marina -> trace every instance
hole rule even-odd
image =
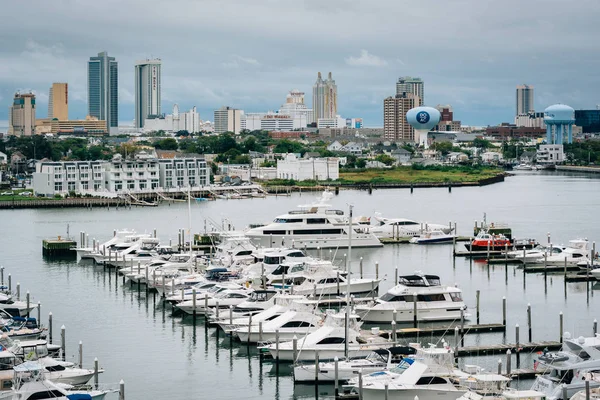
[[[128,396],[189,397],[218,394],[208,386],[220,387],[219,398],[237,398],[243,391],[245,398],[333,398],[335,393],[324,383],[316,393],[294,385],[290,368],[263,357],[256,347],[240,343],[201,317],[179,312],[143,284],[127,283],[118,270],[85,259],[79,262],[45,259],[40,256],[40,242],[64,232],[68,223],[72,232],[85,231],[90,243],[109,240],[114,229],[126,227],[159,239],[161,244],[185,247],[194,233],[204,234],[204,218],[227,219],[242,227],[283,214],[299,205],[317,200],[321,193],[295,193],[290,196],[257,198],[245,201],[242,209],[223,199],[191,204],[192,231],[185,228],[185,240],[178,238],[189,222],[187,203],[178,202],[153,208],[58,210],[14,210],[8,228],[16,234],[2,242],[3,265],[15,275],[26,274],[32,293],[43,293],[44,309],[55,312],[54,326],[66,325],[72,333],[66,336],[66,348],[76,350],[81,339],[101,361],[105,370],[101,378],[107,382],[127,381]],[[349,257],[347,249],[308,249],[309,256],[332,260],[339,266],[349,265],[350,270],[364,279],[380,279],[379,297],[393,287],[397,278],[419,271],[440,276],[444,285],[458,285],[470,315],[457,346],[460,365],[473,362],[495,372],[499,357],[505,360],[507,350],[511,349],[513,366],[521,365],[510,372],[519,388],[531,389],[532,366],[538,351],[554,350],[561,346],[560,333],[567,330],[576,336],[591,336],[596,298],[592,281],[568,283],[561,268],[556,274],[525,274],[512,263],[506,266],[468,258],[453,258],[453,244],[430,245],[398,244],[374,248],[353,249]],[[566,223],[596,208],[596,204],[586,196],[564,196],[557,205],[542,201],[555,185],[574,184],[574,192],[585,190],[595,181],[575,175],[528,174],[523,172],[497,186],[457,189],[451,193],[440,188],[414,192],[389,190],[375,193],[344,191],[330,200],[334,207],[344,211],[349,200],[355,207],[355,215],[365,215],[380,211],[386,215],[407,215],[423,221],[457,221],[458,234],[470,235],[469,228],[485,212],[510,223],[520,237],[541,237],[550,232],[562,243],[583,235],[592,241],[600,237],[596,225]],[[454,348],[454,330],[461,322],[419,323],[416,329],[411,322],[396,325],[397,340],[401,343],[418,340],[422,343],[439,343],[442,337]],[[537,209],[520,202],[507,203],[501,193],[518,191],[527,186],[533,199],[538,199]],[[382,323],[380,335],[390,337],[391,327]],[[507,298],[507,312],[505,317],[499,303],[503,296]],[[175,382],[162,381],[166,367]],[[393,207],[401,201],[408,205],[401,213]],[[64,302],[64,293],[68,293],[78,302]],[[521,341],[512,328],[521,324]],[[443,210],[435,206],[440,200],[448,204]],[[67,350],[67,359],[75,360],[78,356]],[[136,272],[138,264],[122,266]],[[127,357],[129,366],[122,365],[122,354]],[[565,320],[558,318],[558,311],[563,311]],[[17,223],[30,228],[17,230]],[[332,298],[329,303],[344,304]],[[533,311],[526,312],[528,302]],[[74,313],[79,317],[65,319]]]

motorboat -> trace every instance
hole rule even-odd
[[[364,341],[363,337],[359,342],[360,333],[359,332],[360,324],[356,315],[347,315],[347,313],[334,313],[329,309],[324,324],[316,330],[299,339],[294,347],[294,340],[277,344],[272,343],[261,348],[267,350],[274,359],[278,357],[280,361],[299,362],[307,362],[314,361],[318,356],[320,360],[332,360],[336,357],[363,358],[370,354],[376,348],[388,347],[390,343],[378,336],[373,336]]]
[[[414,322],[415,300],[416,295],[417,320],[426,321],[460,320],[461,316],[467,319],[466,306],[462,298],[462,290],[454,286],[442,286],[439,276],[424,274],[418,270],[415,274],[398,277],[398,284],[392,288],[373,303],[357,305],[354,310],[360,317],[362,321],[377,323],[391,323],[395,318],[395,322]]]
[[[450,233],[446,233],[441,230],[434,230],[425,232],[417,236],[411,237],[410,243],[421,244],[433,244],[448,243],[452,243],[456,237],[456,235]]]
[[[370,227],[369,231],[379,238],[410,237],[419,236],[425,232],[430,231],[441,231],[446,234],[450,234],[454,229],[449,225],[423,223],[408,219],[402,218],[388,218],[382,217],[380,213],[375,213],[374,220],[376,224]]]
[[[543,368],[545,374],[537,376],[531,389],[545,393],[548,400],[563,399],[565,391],[568,399],[578,392],[584,389],[587,380],[591,389],[600,388],[600,382],[589,378],[600,370],[600,341],[599,337],[588,338],[580,337],[572,340],[569,333],[565,331],[563,348],[557,352],[543,352],[535,362],[535,369]]]
[[[26,316],[38,306],[32,302],[28,306],[27,302],[23,301],[15,300],[11,294],[0,293],[0,310],[4,311],[12,316],[20,317],[24,317]]]
[[[561,254],[566,247],[561,245],[546,246],[538,245],[532,249],[514,250],[508,252],[507,255],[509,259],[514,259],[514,260],[526,263],[532,263],[548,255],[556,255]]]
[[[96,251],[89,254],[90,258],[93,258],[96,263],[100,264],[105,262],[114,261],[120,254],[127,253],[135,249],[139,248],[139,241],[142,239],[149,239],[153,237],[149,234],[141,234],[133,233],[135,234],[126,235],[108,246],[102,245],[98,246]]]
[[[298,262],[302,262],[309,259],[305,253],[302,250],[294,248],[267,248],[256,250],[253,254],[255,262],[249,265],[240,268],[240,274],[242,278],[248,281],[260,281],[261,277],[271,275],[278,269],[280,265],[287,261]]]
[[[210,258],[211,264],[226,267],[238,264],[248,264],[253,262],[254,258],[252,255],[258,248],[251,242],[249,238],[242,234],[223,233],[221,240],[221,243],[215,247],[215,252]]]
[[[388,370],[401,361],[404,356],[417,353],[414,348],[406,346],[399,346],[386,349],[374,349],[365,359],[357,359],[343,360],[338,362],[337,371],[337,379],[341,382],[347,381],[358,376],[358,373],[368,374],[379,371]],[[314,382],[316,379],[320,382],[334,381],[336,376],[335,371],[336,367],[334,362],[321,362],[318,366],[318,373],[315,375],[316,367],[314,364],[299,364],[294,367],[294,382]]]
[[[508,248],[512,249],[513,245],[511,240],[503,234],[492,234],[485,230],[481,230],[478,234],[470,243],[466,243],[465,246],[469,251],[484,251],[489,249],[491,251],[502,251]]]
[[[203,315],[209,312],[209,310],[214,308],[223,309],[229,309],[229,307],[237,305],[247,300],[249,296],[249,291],[244,288],[242,289],[229,289],[219,293],[205,301],[200,301],[188,300],[175,305],[176,308],[188,314],[193,314],[194,312],[199,315]]]
[[[533,171],[538,170],[537,166],[527,163],[521,163],[517,165],[512,168],[516,170]]]
[[[104,242],[97,245],[98,249],[109,248],[113,245],[123,240],[125,237],[133,235],[137,232],[130,230],[125,229],[123,230],[115,230],[112,238]],[[81,246],[75,249],[80,260],[81,259],[93,259],[93,253],[97,250],[93,247],[85,246],[82,243]]]
[[[144,237],[136,241],[134,245],[120,251],[115,252],[110,260],[109,259],[107,264],[118,268],[123,268],[127,266],[137,266],[138,261],[140,263],[146,264],[159,255],[156,249],[160,243],[159,239],[152,237]]]
[[[315,297],[327,296],[354,295],[370,293],[376,294],[381,280],[377,279],[361,278],[352,278],[347,276],[344,272],[337,271],[332,268],[321,268],[317,267],[316,271],[312,273],[309,270],[302,274],[303,281],[298,285],[293,285],[293,292],[297,294],[311,295]],[[318,262],[310,266],[318,265],[325,263],[331,265],[329,262]],[[297,279],[292,275],[289,279],[294,280]]]
[[[220,312],[220,320],[225,320],[234,319],[242,317],[247,317],[258,313],[274,305],[276,296],[279,293],[275,290],[269,289],[258,289],[251,291],[248,298],[242,302],[230,308],[224,312]],[[214,323],[218,321],[211,315],[211,322]]]
[[[600,388],[595,388],[597,389],[591,389],[589,395],[589,399],[588,397],[585,389],[578,392],[572,396],[569,400],[596,400],[600,399]]]
[[[565,263],[572,265],[585,261],[590,262],[590,256],[589,241],[585,239],[570,240],[567,247],[558,254],[553,254],[545,257],[541,257],[534,262],[547,265],[564,265]]]
[[[78,368],[73,365],[73,363],[61,361],[50,357],[44,357],[37,360],[44,367],[45,373],[45,378],[55,383],[62,383],[72,385],[84,385],[88,383],[95,373],[94,369],[88,369]],[[99,369],[98,373],[104,372],[104,370]]]
[[[349,244],[349,229],[352,229],[352,247],[379,247],[383,245],[376,236],[368,231],[364,226],[350,221],[343,211],[334,209],[328,202],[334,195],[326,190],[318,202],[311,204],[298,206],[300,208],[278,216],[269,224],[252,228],[245,232],[248,237],[258,245],[272,248],[274,244],[278,244],[307,249],[346,248]]]
[[[238,337],[241,342],[246,343],[273,343],[273,348],[278,337],[280,342],[292,341],[294,337],[302,337],[316,331],[323,323],[323,315],[319,312],[315,301],[304,300],[293,301],[288,310],[279,315],[275,319],[264,320],[262,332],[247,325],[236,328],[232,330],[232,334]]]
[[[193,294],[195,290],[197,299],[203,299],[205,293],[207,293],[216,286],[221,290],[225,290],[230,287],[228,287],[215,281],[204,281],[192,286],[193,287],[181,290],[177,293],[168,296],[163,300],[173,305],[184,301],[193,299]],[[241,286],[237,284],[233,284],[232,288],[238,288]],[[211,298],[213,294],[211,291]]]
[[[509,377],[502,375],[486,372],[476,366],[465,365],[465,371],[469,372],[461,371],[455,375],[459,386],[468,391],[457,400],[545,400],[545,395],[541,392],[530,390],[520,390],[512,389],[508,387],[511,381]]]
[[[106,394],[110,393],[110,390],[73,390],[72,386],[52,382],[46,377],[43,365],[38,362],[28,361],[14,367],[13,387],[11,388],[12,397],[2,397],[15,400],[20,399],[35,399],[42,400],[47,399],[82,400],[89,399],[100,400],[105,398]]]

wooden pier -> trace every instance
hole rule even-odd
[[[410,237],[406,237],[384,238],[380,238],[381,243],[386,244],[403,244],[410,243],[411,238],[413,237],[408,236]],[[474,238],[467,236],[460,236],[456,238],[456,242],[469,242]]]
[[[565,275],[565,281],[568,282],[598,282],[598,280],[595,276],[590,274],[588,275],[587,276],[584,272],[583,274],[571,274]]]
[[[77,247],[77,243],[74,240],[61,238],[59,235],[56,239],[44,239],[42,242],[42,252],[44,256],[58,256],[71,255],[75,254],[73,250]]]
[[[535,265],[529,266],[527,265],[523,267],[524,272],[529,273],[563,273],[568,272],[579,271],[582,269],[576,265],[561,266],[555,265]]]
[[[418,328],[398,328],[396,331],[398,338],[436,335],[453,334],[456,328],[460,329],[460,325],[453,325],[451,326],[430,327]],[[464,335],[471,333],[506,332],[506,326],[500,323],[492,323],[490,324],[464,325],[462,331]],[[388,339],[392,338],[393,334],[392,330],[380,330],[379,336]]]
[[[528,353],[546,350],[556,350],[562,348],[562,343],[559,341],[542,341],[538,342],[534,342],[513,344],[480,345],[476,346],[459,347],[457,354],[459,356],[484,356],[496,354],[505,354],[509,349],[513,354],[520,353]]]

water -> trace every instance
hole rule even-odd
[[[177,230],[188,226],[187,204],[176,204],[157,208],[109,209],[71,209],[2,211],[5,237],[0,243],[1,263],[12,276],[13,285],[21,281],[22,292],[31,291],[33,302],[42,302],[42,320],[46,323],[48,312],[53,311],[55,343],[59,338],[59,328],[63,324],[67,327],[67,358],[76,362],[78,341],[84,342],[84,364],[91,367],[96,356],[105,370],[100,382],[115,383],[124,378],[128,399],[156,398],[283,399],[316,397],[313,387],[293,385],[290,367],[282,366],[277,374],[274,364],[267,360],[261,362],[256,350],[233,343],[213,328],[206,329],[201,319],[195,326],[190,317],[173,316],[169,307],[164,307],[158,298],[123,284],[121,280],[97,267],[69,262],[44,262],[41,255],[41,239],[66,234],[67,223],[74,238],[83,230],[92,238],[106,240],[115,228],[132,228],[142,232],[156,228],[161,239],[177,241]],[[345,210],[350,202],[355,206],[355,215],[372,215],[375,211],[391,217],[404,217],[435,223],[457,222],[459,234],[471,234],[474,220],[481,220],[486,212],[488,221],[509,222],[516,237],[533,237],[545,243],[547,232],[551,232],[552,242],[558,244],[579,237],[600,240],[600,219],[598,215],[600,180],[584,175],[523,172],[503,183],[479,188],[430,189],[374,191],[373,195],[358,191],[343,191],[331,201],[334,206]],[[563,283],[562,276],[525,275],[513,266],[491,266],[461,258],[452,261],[451,245],[426,246],[392,245],[377,249],[358,249],[352,252],[352,270],[358,271],[358,258],[363,257],[365,275],[375,275],[375,261],[380,263],[380,276],[388,276],[381,286],[380,293],[393,285],[394,267],[398,267],[401,275],[419,270],[440,275],[445,284],[457,283],[463,290],[466,304],[475,307],[475,290],[481,290],[481,323],[502,321],[501,301],[504,295],[508,303],[508,332],[468,336],[464,344],[514,342],[514,325],[520,323],[522,343],[527,339],[526,304],[533,306],[533,340],[557,340],[559,336],[559,310],[565,313],[565,330],[581,335],[591,335],[593,318],[598,318],[599,293],[586,289],[586,283]],[[318,193],[302,193],[289,197],[192,203],[193,231],[203,231],[205,217],[218,221],[228,217],[239,229],[252,222],[266,222],[300,204],[308,203],[319,197]],[[470,359],[495,371],[497,356]],[[332,386],[320,386],[320,397],[332,396]],[[531,367],[531,357],[523,357],[522,367]],[[439,340],[435,338],[418,338],[425,343]]]

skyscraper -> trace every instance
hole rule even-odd
[[[516,90],[516,116],[522,115],[526,115],[530,112],[534,112],[534,86],[523,84],[525,85],[517,85]]]
[[[138,61],[135,66],[135,126],[138,128],[143,128],[145,119],[151,116],[157,116],[161,114],[161,59],[156,59],[150,60],[148,59],[143,61]]]
[[[35,132],[35,124],[36,120],[35,113],[35,94],[32,93],[22,94],[18,92],[14,95],[13,104],[9,109],[9,123],[8,134],[19,136],[32,136]]]
[[[384,99],[384,139],[392,141],[414,141],[414,129],[407,121],[406,114],[409,110],[419,105],[420,98],[415,94],[403,92],[402,94]]]
[[[335,82],[332,78],[332,74],[330,71],[327,79],[323,80],[319,71],[317,80],[313,86],[313,106],[314,118],[317,123],[320,118],[335,118],[337,114],[337,86]]]
[[[244,112],[241,110],[232,108],[227,106],[224,106],[219,109],[214,111],[214,129],[215,133],[220,134],[227,132],[232,132],[236,134],[239,134],[242,128],[241,125],[241,116]]]
[[[401,95],[404,93],[410,93],[415,95],[419,97],[419,102],[415,106],[420,106],[424,104],[424,83],[421,78],[415,77],[406,76],[399,78],[396,84],[396,95]]]
[[[88,114],[101,120],[105,120],[107,124],[107,129],[112,133],[118,133],[118,64],[114,57],[109,57],[107,52],[100,52],[97,57],[90,57],[88,64]]]
[[[51,88],[49,90],[48,115],[48,119],[68,120],[68,83],[53,83]]]

